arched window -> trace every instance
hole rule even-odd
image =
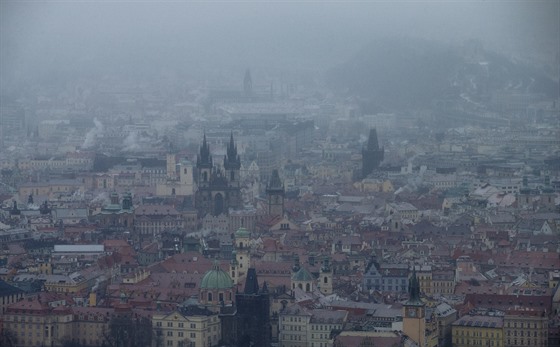
[[[301,282],[300,284],[299,282],[298,287],[301,289],[303,289]]]
[[[210,292],[209,291],[207,296],[208,298],[208,302],[212,302],[213,297],[212,299],[212,293]]]
[[[325,284],[328,283],[328,277],[325,276],[324,278],[324,282]]]
[[[310,290],[310,285],[308,282],[306,285],[306,292],[309,292]]]
[[[176,195],[176,190],[177,189],[173,188],[172,189],[171,195]]]

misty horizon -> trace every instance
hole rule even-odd
[[[100,77],[113,74],[134,77],[179,73],[199,77],[217,71],[242,73],[246,68],[271,71],[323,71],[345,62],[377,39],[407,37],[428,39],[458,46],[469,40],[477,40],[485,46],[519,60],[543,65],[552,64],[558,59],[559,46],[558,1],[510,3],[482,2],[469,3],[409,2],[388,3],[380,2],[303,3],[281,2],[159,3],[147,2],[131,3],[1,2],[1,71],[3,88],[9,87],[10,81],[32,80],[40,76],[43,80]]]

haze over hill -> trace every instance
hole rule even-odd
[[[484,49],[479,41],[468,41],[459,46],[420,39],[407,38],[377,39],[366,47],[355,56],[327,73],[327,80],[332,87],[350,95],[356,95],[369,100],[379,106],[391,109],[403,109],[415,107],[429,107],[435,99],[450,98],[458,98],[462,95],[467,95],[473,99],[483,100],[496,91],[515,91],[519,93],[542,93],[549,97],[558,96],[558,82],[545,75],[543,71],[509,59],[491,50]]]
[[[221,72],[267,69],[322,71],[347,61],[372,40],[385,37],[416,37],[445,42],[458,43],[468,39],[478,39],[487,47],[536,65],[553,66],[554,59],[558,60],[560,27],[558,23],[559,5],[558,1],[522,2],[338,2],[325,4],[284,2],[218,2],[214,3],[140,2],[19,2],[1,1],[0,6],[0,81],[3,87],[12,87],[31,79],[50,84],[72,80],[97,78],[109,75],[118,75],[130,79],[150,79],[163,73],[176,76],[190,75],[207,79],[212,72],[223,82],[228,77]]]

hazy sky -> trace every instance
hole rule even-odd
[[[77,71],[92,71],[96,72],[156,70],[161,67],[194,71],[204,68],[233,69],[248,67],[312,68],[323,69],[339,63],[351,56],[373,39],[388,36],[413,36],[459,43],[466,39],[475,38],[509,53],[554,57],[560,49],[560,1],[339,1],[326,3],[311,1],[219,1],[215,2],[95,1],[46,1],[14,2],[2,0],[0,4],[1,76],[28,76],[37,72],[60,71],[71,75]]]

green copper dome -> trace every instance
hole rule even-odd
[[[249,238],[250,236],[250,234],[248,230],[243,227],[241,227],[236,231],[235,236],[237,238]]]
[[[200,286],[201,289],[229,289],[233,287],[233,282],[229,274],[221,269],[220,268],[217,262],[215,262],[211,270],[206,273],[202,279]]]
[[[295,281],[309,282],[314,280],[314,278],[311,273],[307,270],[305,268],[301,267],[297,272],[292,275],[292,280]]]

